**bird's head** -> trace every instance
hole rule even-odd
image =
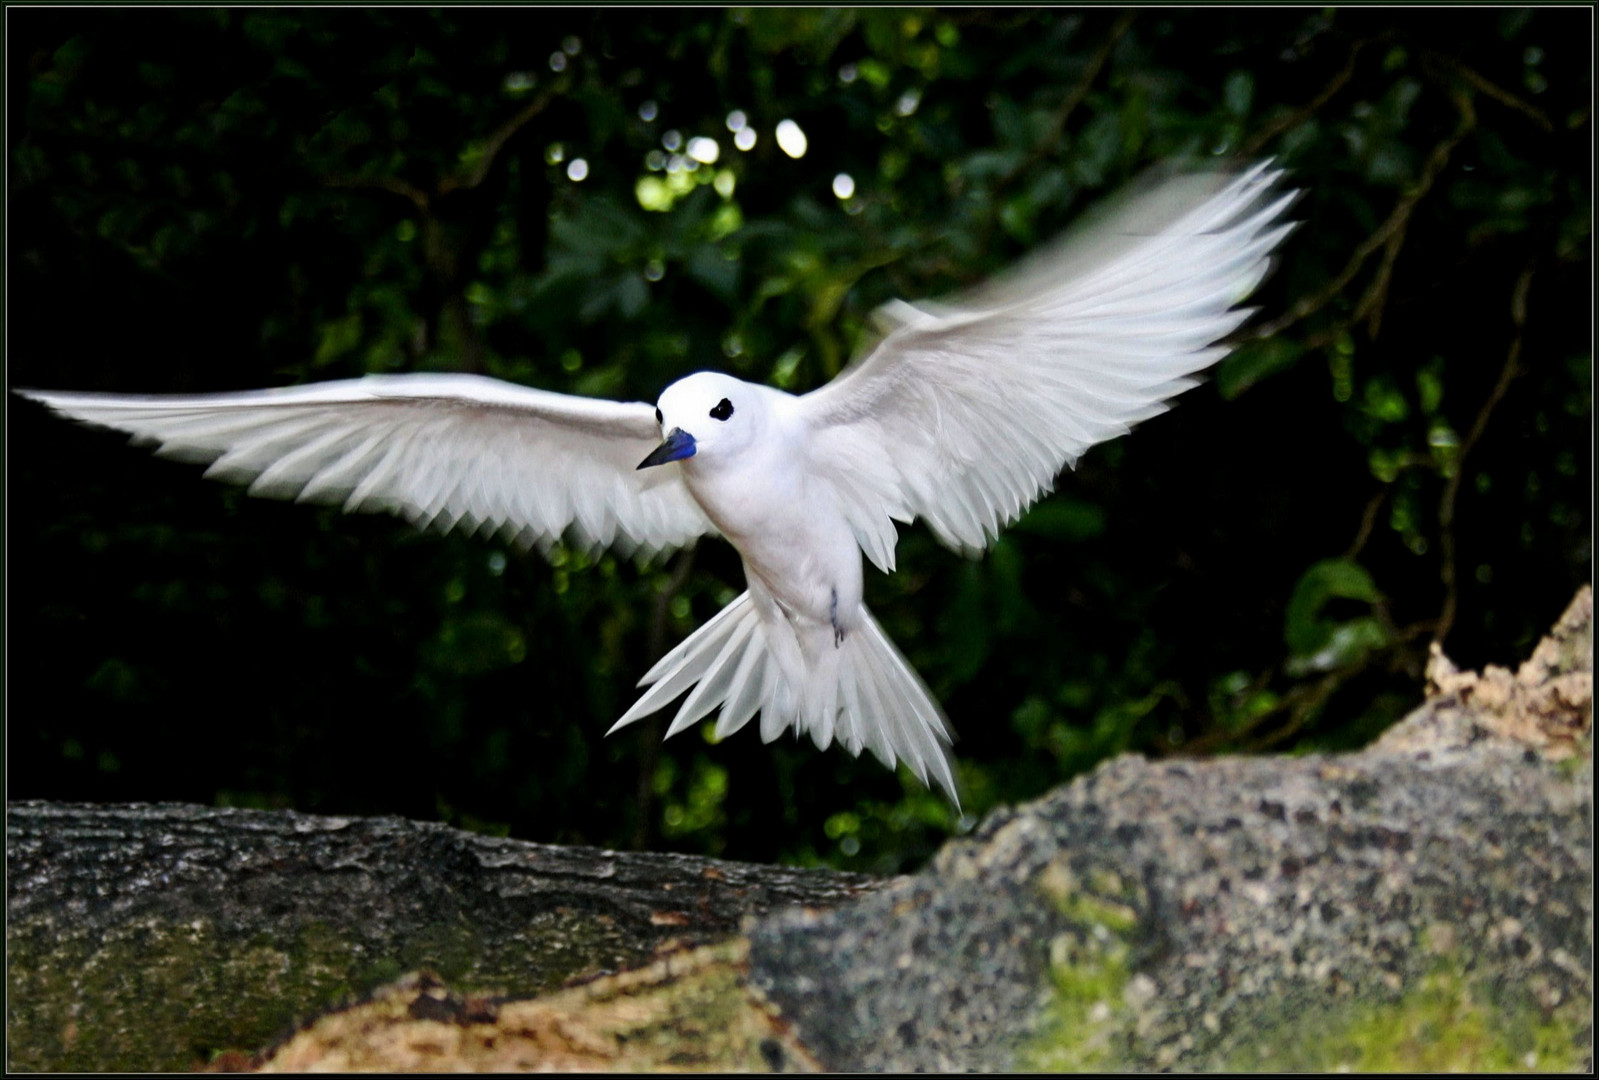
[[[748,445],[756,434],[763,404],[756,387],[730,376],[713,372],[702,372],[687,377],[669,386],[658,399],[656,414],[664,439],[661,445],[640,463],[639,469],[693,457],[701,461],[711,461],[732,456]]]

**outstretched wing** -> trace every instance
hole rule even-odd
[[[895,521],[924,518],[941,541],[960,551],[979,551],[1089,448],[1168,408],[1168,399],[1197,384],[1191,375],[1221,358],[1228,348],[1215,345],[1251,313],[1237,306],[1267,274],[1270,252],[1293,227],[1280,219],[1297,194],[1273,195],[1280,173],[1261,163],[1241,173],[1188,172],[1153,182],[1008,275],[950,306],[891,304],[883,312],[892,328],[874,349],[825,386],[800,399],[816,473],[832,483],[866,555],[883,570],[893,569]]]
[[[158,444],[161,455],[211,464],[205,475],[249,485],[250,494],[317,502],[342,502],[345,510],[388,510],[426,528],[497,531],[516,542],[546,546],[562,538],[589,549],[609,545],[653,554],[714,531],[674,468],[637,471],[636,466],[661,438],[651,405],[569,397],[474,375],[412,374],[369,377],[263,391],[187,396],[145,396],[33,391],[18,392],[76,420],[130,432],[136,444]]]

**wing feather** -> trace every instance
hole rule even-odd
[[[205,475],[247,485],[252,495],[342,504],[345,510],[388,510],[424,527],[500,533],[520,543],[547,546],[562,538],[589,549],[612,545],[654,554],[715,531],[672,466],[640,473],[635,466],[660,440],[652,406],[565,396],[471,375],[414,374],[379,376],[263,391],[189,396],[146,396],[18,391],[71,418],[132,433],[135,443],[155,444],[162,455],[210,465]]]
[[[1010,273],[952,305],[893,303],[878,314],[889,330],[876,347],[830,383],[800,399],[815,472],[830,481],[865,553],[882,570],[893,569],[894,523],[923,518],[940,540],[959,551],[979,551],[1053,484],[1054,477],[1092,447],[1169,408],[1169,399],[1198,383],[1194,374],[1225,356],[1227,348],[1218,344],[1251,314],[1239,305],[1268,273],[1270,253],[1294,227],[1280,220],[1298,194],[1273,191],[1283,174],[1264,161],[1240,173],[1188,172],[1145,183],[1135,195]]]

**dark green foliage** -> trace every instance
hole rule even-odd
[[[1420,699],[1420,670],[1434,636],[1464,665],[1522,656],[1591,571],[1590,14],[1584,9],[1063,11],[25,9],[9,12],[9,374],[12,385],[139,392],[239,389],[402,369],[474,370],[562,392],[651,400],[674,378],[707,367],[801,391],[827,380],[867,340],[877,304],[946,294],[1010,263],[1150,163],[1180,156],[1276,154],[1307,194],[1242,346],[1172,412],[1091,453],[979,563],[949,555],[918,526],[903,531],[896,576],[868,575],[868,601],[955,721],[970,812],[1034,796],[1111,755],[1356,745]],[[719,541],[654,567],[557,550],[549,562],[488,539],[417,534],[400,522],[256,500],[12,400],[9,409],[9,773],[11,797],[174,799],[444,819],[539,840],[651,846],[892,871],[917,862],[955,825],[947,806],[874,763],[743,733],[714,748],[696,731],[656,749],[659,723],[603,739],[648,663],[742,588],[736,555]],[[808,152],[791,160],[773,135],[785,117],[804,129]],[[717,160],[682,170],[692,138],[715,139]],[[733,110],[758,134],[748,153],[733,146]]]

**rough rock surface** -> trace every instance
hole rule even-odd
[[[1536,749],[1552,760],[1567,760],[1580,752],[1591,731],[1593,681],[1592,591],[1583,588],[1556,624],[1514,675],[1504,668],[1489,664],[1483,672],[1459,671],[1434,643],[1427,671],[1427,703],[1384,735],[1378,745],[1387,751],[1426,750],[1433,747],[1469,745],[1484,738],[1501,738]]]
[[[1118,760],[1057,795],[988,821],[976,836],[946,849],[929,873],[831,914],[776,916],[752,933],[751,975],[825,1067],[902,1070],[1021,1066],[1213,1069],[1249,1065],[1269,1070],[1367,1064],[1352,1036],[1347,1060],[1306,1060],[1297,1055],[1331,1017],[1402,1008],[1434,975],[1469,978],[1479,985],[1441,988],[1463,1000],[1504,992],[1504,1036],[1516,1051],[1504,1064],[1547,1053],[1541,1024],[1580,1033],[1591,999],[1591,867],[1587,820],[1592,771],[1566,776],[1514,746],[1484,745],[1432,761],[1378,754],[1358,759],[1237,759],[1200,765]]]
[[[1090,1068],[1268,1069],[1581,1067],[1592,1061],[1592,780],[1591,743],[1592,597],[1585,588],[1510,691],[1478,710],[1463,682],[1447,687],[1368,751],[1343,756],[1153,763],[1126,757],[1031,805],[992,815],[972,837],[953,843],[917,878],[825,914],[779,913],[751,933],[750,974],[824,1066],[837,1069]]]

